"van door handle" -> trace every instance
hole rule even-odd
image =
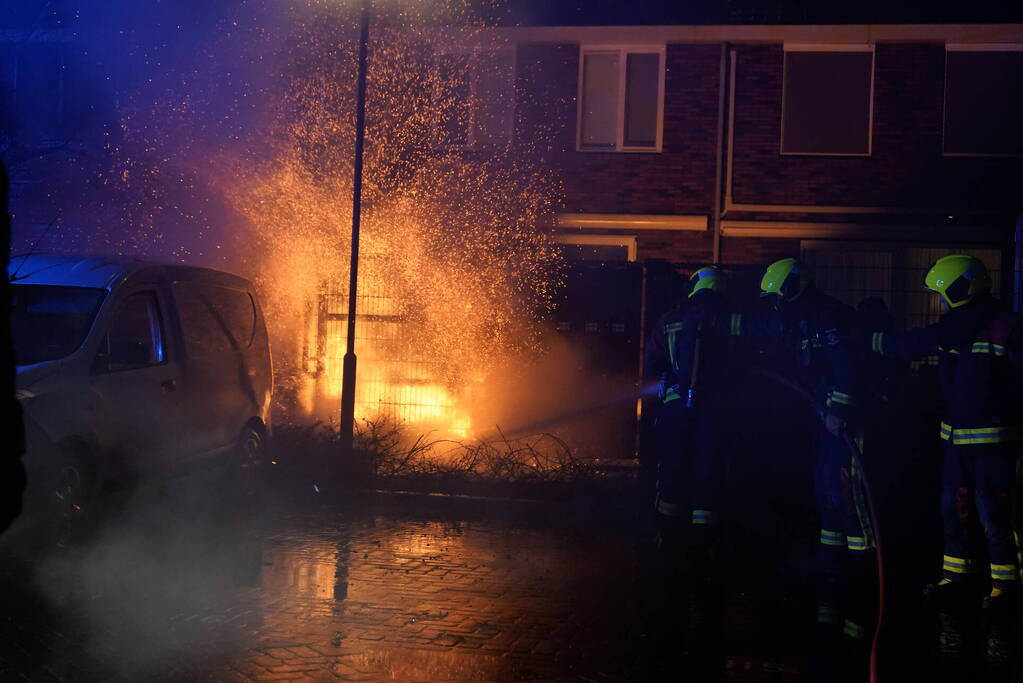
[[[174,379],[170,379],[164,381],[159,384],[164,394],[174,391],[176,387],[176,382]]]

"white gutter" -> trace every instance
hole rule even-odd
[[[648,230],[662,230],[702,232],[708,230],[708,216],[699,215],[618,214],[588,213],[559,213],[554,216],[554,224],[557,229],[575,228],[579,229]]]
[[[727,237],[742,238],[836,239],[851,240],[890,241],[906,240],[911,241],[928,241],[939,240],[952,242],[994,244],[1001,243],[1001,230],[995,226],[971,226],[897,225],[843,222],[759,221],[723,220],[721,226],[722,234]]]
[[[891,42],[934,43],[1023,43],[1023,24],[859,24],[855,25],[705,25],[659,26],[531,26],[495,28],[492,34],[517,42],[542,43],[631,44],[682,43],[727,43],[753,44],[795,42],[800,43],[868,43]],[[480,31],[482,36],[491,31]]]

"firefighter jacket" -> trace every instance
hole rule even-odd
[[[815,391],[829,412],[848,421],[856,412],[858,401],[862,400],[861,369],[865,355],[860,342],[862,335],[858,330],[855,310],[811,286],[795,301],[783,303],[778,312],[785,344],[779,350],[800,381]]]
[[[777,309],[764,306],[742,312],[718,315],[714,324],[721,334],[747,339],[755,343],[763,353],[781,365],[784,372],[791,374],[804,385],[813,390],[830,413],[848,420],[852,415],[862,392],[860,375],[865,355],[856,315],[853,309],[811,287],[793,302],[786,302]]]
[[[720,293],[709,290],[697,293],[678,307],[662,315],[649,337],[644,356],[644,372],[647,377],[662,377],[664,381],[664,402],[682,399],[691,403],[716,402],[727,389],[732,370],[729,349],[729,331],[722,322],[729,318],[728,305]]]
[[[923,356],[937,354],[945,417],[941,426],[940,438],[956,445],[995,443],[1020,440],[1023,436],[1023,383],[1020,372],[1023,367],[1023,316],[1005,310],[999,301],[989,296],[981,296],[960,307],[949,310],[937,323],[901,334],[875,332],[870,336],[873,351],[908,361]]]

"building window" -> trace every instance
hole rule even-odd
[[[785,44],[784,61],[781,154],[866,156],[871,153],[874,53],[872,45],[795,45]]]
[[[439,53],[434,55],[434,102],[437,112],[434,128],[434,142],[438,147],[473,149],[483,149],[501,146],[510,142],[512,134],[514,103],[514,51],[506,50],[473,50]]]
[[[580,75],[577,148],[581,151],[660,151],[662,143],[664,84],[664,46],[637,48],[583,48],[580,61]]]
[[[1012,156],[1023,155],[1023,128],[1020,124],[1023,110],[1023,45],[946,45],[946,54],[943,151],[946,155],[981,156]]]

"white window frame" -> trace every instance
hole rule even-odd
[[[439,142],[439,116],[435,117],[431,125],[431,144],[433,148],[458,151],[487,150],[497,149],[512,142],[514,133],[515,117],[514,112],[516,104],[515,87],[515,80],[517,72],[517,52],[513,46],[503,46],[494,48],[475,46],[448,45],[441,49],[434,49],[431,59],[431,73],[433,85],[431,95],[434,106],[440,100],[442,87],[438,58],[442,56],[466,56],[469,62],[470,88],[471,96],[475,101],[479,75],[478,65],[481,53],[505,53],[511,56],[510,62],[512,79],[509,105],[512,109],[506,134],[502,143],[484,145],[476,142],[476,107],[470,108],[469,136],[469,144],[446,144]]]
[[[662,43],[650,45],[580,45],[577,96],[577,119],[576,152],[602,152],[661,153],[663,144],[666,61],[666,45]],[[587,147],[582,144],[583,123],[585,56],[588,54],[617,54],[619,59],[619,71],[616,134],[616,143],[614,149]],[[656,137],[656,144],[652,147],[625,146],[624,139],[627,63],[627,54],[659,54],[659,68]]]
[[[785,118],[785,108],[786,60],[783,60],[782,88],[779,153],[784,156],[827,156],[850,157],[872,157],[873,121],[875,97],[876,55],[874,43],[840,44],[783,43],[783,52],[871,52],[870,83],[868,115],[868,147],[865,153],[805,152],[786,152],[784,142]]]
[[[635,262],[637,258],[637,235],[573,234],[557,234],[554,242],[561,244],[583,246],[623,246],[627,248],[627,262]]]
[[[945,72],[943,80],[942,125],[942,157],[1023,157],[1021,153],[982,153],[960,152],[945,152],[945,146],[946,122],[945,117],[947,102],[948,69],[948,56],[950,52],[1014,52],[1023,51],[1023,43],[993,43],[989,44],[977,43],[945,43]]]

